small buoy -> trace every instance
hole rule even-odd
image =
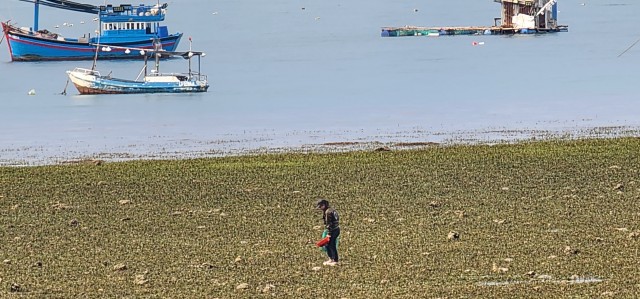
[[[218,14],[217,10],[216,12],[213,12],[212,15],[217,15]]]
[[[54,28],[59,28],[59,25],[55,25]]]
[[[416,8],[412,11],[417,12],[418,12],[418,9]]]
[[[30,91],[29,89],[28,95],[35,95],[36,93],[35,89],[31,89]]]
[[[320,19],[320,17],[316,17],[315,19],[316,21]]]
[[[478,44],[479,43],[475,41],[473,42],[472,43],[473,46],[477,46]]]
[[[302,7],[301,10],[305,10],[305,7]]]
[[[85,24],[85,21],[81,21],[80,24]]]

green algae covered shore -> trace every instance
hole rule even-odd
[[[589,298],[630,298],[640,292],[640,160],[640,138],[614,138],[564,141],[557,140],[499,145],[426,146],[409,150],[358,151],[343,153],[296,153],[200,159],[124,162],[0,168],[0,298],[452,298],[541,298],[564,297]],[[340,243],[341,264],[335,268],[321,265],[326,257],[313,243],[322,235],[321,215],[313,209],[316,198],[327,198],[340,211],[342,232]]]

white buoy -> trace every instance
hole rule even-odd
[[[30,91],[29,89],[28,95],[35,95],[36,93],[35,89],[31,89]]]

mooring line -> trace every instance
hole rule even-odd
[[[67,78],[67,82],[66,82],[64,90],[61,92],[61,95],[65,95],[67,94],[66,92],[67,86],[68,88],[69,78]]]
[[[639,42],[640,42],[640,39],[638,39],[638,40],[634,42],[634,43],[621,53],[616,57],[619,57],[621,56],[633,47]]]

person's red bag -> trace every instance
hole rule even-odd
[[[322,247],[328,244],[330,239],[330,237],[328,236],[318,241],[316,244],[317,247]]]

